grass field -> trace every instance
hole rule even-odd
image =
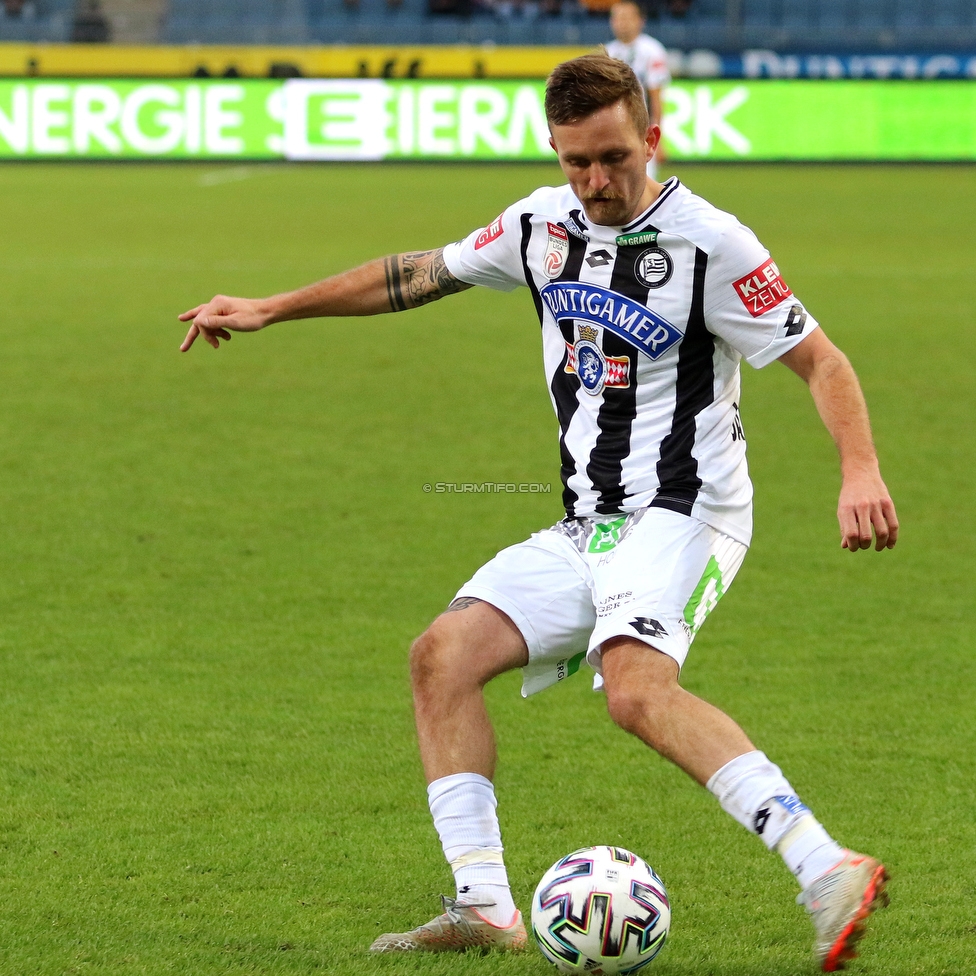
[[[0,386],[0,974],[532,974],[553,972],[536,951],[524,957],[370,957],[365,949],[376,934],[420,923],[452,887],[429,818],[413,735],[405,661],[407,645],[484,559],[560,516],[556,441],[529,295],[472,291],[399,317],[290,324],[180,356],[177,313],[219,291],[258,295],[299,285],[384,252],[438,246],[491,219],[507,202],[560,175],[553,167],[257,167],[10,165],[0,168],[2,343]],[[757,492],[756,542],[735,585],[696,643],[684,675],[688,687],[731,712],[783,769],[839,841],[884,857],[892,872],[892,908],[878,916],[856,972],[892,976],[972,973],[976,956],[976,663],[974,659],[976,399],[971,355],[976,335],[976,168],[681,168],[678,173],[694,189],[750,224],[771,249],[791,286],[855,362],[872,408],[879,453],[904,526],[896,551],[852,554],[839,550],[834,512],[838,479],[832,446],[801,383],[780,365],[746,373],[743,412]],[[811,932],[786,869],[684,776],[612,726],[584,676],[523,702],[512,674],[488,688],[500,745],[499,806],[513,891],[524,910],[538,876],[558,856],[586,844],[616,842],[642,853],[664,876],[675,906],[672,940],[651,969],[662,976],[787,976],[812,974]],[[520,481],[553,484],[551,495],[425,495],[424,482]]]

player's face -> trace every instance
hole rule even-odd
[[[611,8],[610,21],[610,27],[616,39],[623,43],[630,44],[641,33],[645,22],[637,6],[631,3],[618,3]]]
[[[659,185],[648,180],[646,173],[646,163],[652,156],[660,135],[658,126],[650,126],[644,136],[638,133],[625,102],[619,101],[601,109],[577,123],[566,125],[551,125],[551,144],[557,153],[560,164],[575,194],[582,203],[588,219],[599,225],[621,226],[637,216],[653,201]]]

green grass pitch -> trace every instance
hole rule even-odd
[[[537,951],[522,957],[370,957],[365,948],[378,933],[424,922],[452,884],[428,817],[409,704],[406,647],[484,559],[560,517],[556,438],[529,295],[473,291],[400,316],[287,324],[180,356],[177,313],[219,291],[253,296],[297,286],[385,252],[433,247],[458,238],[537,185],[560,180],[555,167],[10,165],[0,168],[0,295],[0,974],[532,974],[552,972]],[[774,253],[787,280],[855,363],[869,399],[883,468],[904,525],[898,549],[881,554],[840,551],[834,514],[838,477],[833,448],[801,383],[780,365],[745,373],[743,416],[757,489],[755,544],[734,586],[696,642],[684,675],[687,686],[735,715],[841,842],[883,857],[892,871],[892,908],[877,916],[855,972],[885,976],[965,975],[976,957],[976,697],[974,552],[976,168],[685,167],[677,172],[695,190],[750,224]],[[662,873],[674,902],[673,938],[651,969],[660,976],[802,976],[814,973],[810,928],[782,863],[725,816],[707,793],[612,726],[584,676],[523,702],[513,674],[488,688],[500,747],[500,813],[513,889],[523,910],[543,869],[574,847],[609,841],[635,849]],[[425,495],[424,482],[552,483],[552,494]]]

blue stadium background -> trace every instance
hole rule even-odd
[[[595,44],[609,39],[605,15],[588,12],[578,0],[157,0],[158,24],[154,40],[165,43],[281,44]],[[784,52],[912,52],[976,50],[976,0],[692,0],[682,14],[686,0],[649,0],[649,31],[671,48],[732,51],[759,47]],[[0,41],[70,41],[78,13],[99,0],[1,0],[0,5]],[[431,13],[431,5],[453,8],[453,12]]]

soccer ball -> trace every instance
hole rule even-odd
[[[563,973],[608,976],[634,973],[646,966],[662,949],[669,931],[671,915],[668,897],[661,879],[644,860],[621,848],[610,846],[596,846],[575,851],[555,863],[543,876],[533,896],[531,912],[532,930],[543,954]]]

